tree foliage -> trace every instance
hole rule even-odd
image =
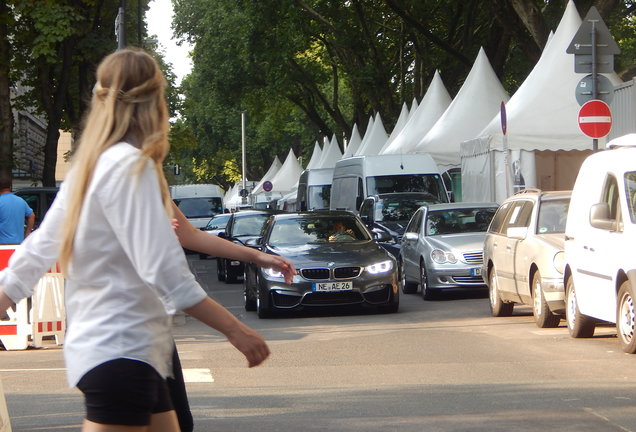
[[[176,16],[173,26],[179,36],[193,44],[193,69],[183,88],[186,100],[181,113],[200,145],[195,153],[197,158],[211,158],[222,149],[238,159],[240,134],[239,115],[244,110],[249,113],[248,144],[248,174],[256,180],[267,170],[275,154],[284,157],[289,148],[308,159],[314,142],[325,136],[349,134],[354,123],[363,131],[370,114],[380,113],[387,126],[394,124],[402,104],[423,96],[435,70],[439,70],[449,92],[454,95],[463,83],[480,48],[484,49],[495,71],[511,95],[537,62],[551,31],[556,29],[567,4],[566,0],[426,0],[349,0],[336,2],[329,0],[283,0],[275,2],[257,2],[246,0],[173,0]],[[608,0],[577,0],[576,5],[583,18],[592,4],[597,7],[611,29],[615,30],[626,55],[617,61],[621,71],[634,64],[634,6],[632,1]]]

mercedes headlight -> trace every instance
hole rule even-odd
[[[458,261],[456,256],[451,252],[447,252],[443,250],[439,249],[434,249],[431,253],[431,257],[433,261],[439,264],[443,264],[447,263],[454,264]]]

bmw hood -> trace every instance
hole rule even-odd
[[[288,246],[270,246],[267,250],[271,253],[285,257],[291,260],[297,268],[307,267],[322,266],[329,262],[333,262],[341,266],[364,266],[387,260],[393,258],[386,250],[373,241],[357,242],[325,243]]]

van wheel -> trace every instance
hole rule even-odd
[[[619,288],[618,296],[616,325],[618,337],[624,352],[631,354],[636,353],[636,337],[634,337],[636,316],[635,303],[636,296],[634,289],[629,281],[624,281]]]
[[[540,328],[554,328],[558,326],[561,318],[557,315],[554,315],[550,310],[545,299],[541,284],[541,279],[540,272],[536,271],[533,277],[532,283],[533,291],[532,289],[533,305],[533,313],[536,325]]]
[[[507,302],[503,302],[500,297],[495,269],[493,267],[489,274],[489,302],[491,313],[493,317],[500,317],[511,316],[514,308],[514,303]]]
[[[575,289],[572,276],[567,280],[566,289],[566,319],[569,332],[571,337],[576,338],[588,338],[593,336],[595,328],[595,321],[590,317],[582,314],[579,310],[576,298]]]
[[[400,273],[400,281],[401,289],[404,294],[411,294],[417,292],[417,284],[415,284],[406,280],[405,270],[405,266],[403,261],[400,257],[399,265]]]

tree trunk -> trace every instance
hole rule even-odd
[[[10,80],[9,76],[11,57],[11,47],[8,41],[8,27],[7,23],[10,12],[5,1],[0,2],[0,177],[10,177],[13,166],[13,118],[10,91]]]

